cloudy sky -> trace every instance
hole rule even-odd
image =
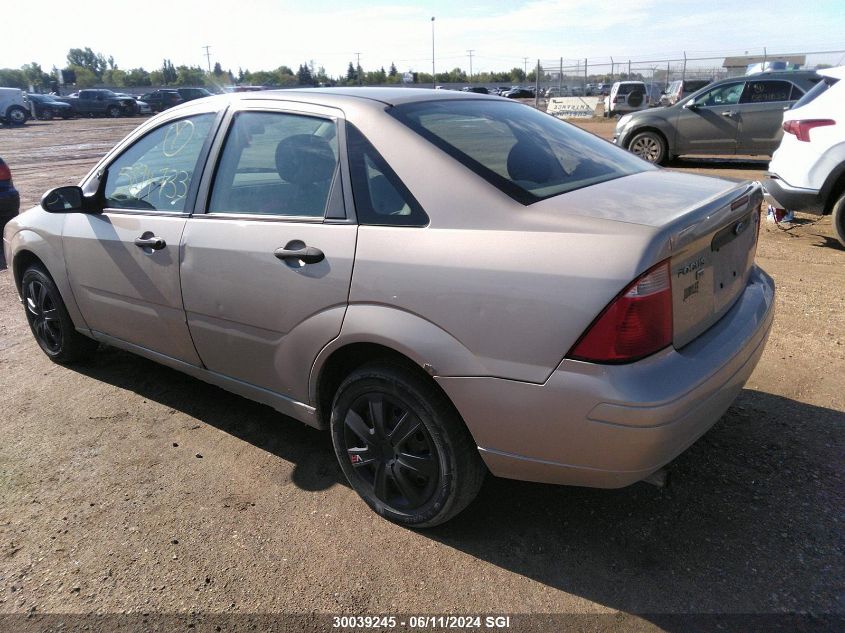
[[[30,20],[26,28],[5,29],[0,45],[0,67],[16,67],[34,60],[47,69],[64,66],[68,48],[86,46],[113,57],[120,68],[158,68],[166,56],[175,64],[206,65],[203,46],[211,45],[211,63],[219,61],[224,69],[273,69],[283,64],[293,67],[312,61],[332,75],[342,74],[359,52],[362,68],[371,70],[394,62],[399,70],[430,71],[433,15],[437,71],[469,66],[468,49],[474,49],[472,70],[504,70],[523,65],[523,59],[551,61],[559,58],[601,60],[650,60],[683,55],[698,56],[771,52],[788,52],[845,49],[845,18],[841,0],[814,0],[802,3],[791,0],[638,0],[631,2],[591,0],[488,0],[484,2],[377,0],[350,2],[342,0],[246,0],[221,2],[209,0],[153,0],[110,2],[82,0],[38,3],[44,19]],[[845,63],[845,57],[835,56],[826,63]]]

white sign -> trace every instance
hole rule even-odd
[[[594,116],[599,102],[600,97],[557,97],[550,99],[547,108],[547,113],[551,114],[559,118],[588,118]]]

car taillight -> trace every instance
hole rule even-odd
[[[0,181],[11,180],[11,172],[8,166],[3,162],[0,166]]]
[[[787,133],[795,135],[799,141],[810,142],[810,132],[813,128],[827,126],[835,125],[836,121],[828,119],[809,119],[807,120],[795,120],[785,121],[782,126],[783,130]]]
[[[672,341],[673,327],[671,280],[669,260],[665,260],[644,273],[621,292],[594,321],[566,356],[571,359],[603,363],[621,363],[634,361],[654,353],[670,345]]]

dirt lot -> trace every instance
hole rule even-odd
[[[757,259],[778,282],[777,318],[765,355],[741,396],[714,429],[670,466],[672,486],[661,490],[642,483],[617,491],[544,486],[488,478],[479,499],[451,524],[423,532],[406,531],[374,516],[344,482],[327,436],[241,398],[124,352],[104,348],[90,365],[64,368],[50,363],[32,340],[8,270],[0,267],[0,614],[82,613],[438,613],[571,613],[578,629],[687,631],[691,625],[677,614],[776,614],[769,631],[788,613],[810,613],[799,624],[813,630],[836,629],[845,610],[843,446],[845,435],[845,251],[835,242],[829,217],[815,224],[803,219],[789,231],[765,224]],[[0,154],[10,165],[27,207],[49,187],[77,182],[96,160],[140,120],[32,122],[20,129],[0,129]],[[737,178],[760,178],[766,161],[681,160],[672,168]],[[613,123],[593,120],[584,126],[607,138]],[[554,630],[528,618],[525,629]],[[718,618],[695,620],[706,629]],[[743,629],[734,619],[724,630]]]

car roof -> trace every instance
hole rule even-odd
[[[839,67],[821,69],[815,72],[821,75],[838,79],[845,79],[845,66],[837,66]]]
[[[500,97],[470,92],[437,90],[416,88],[364,87],[352,88],[317,88],[274,90],[234,93],[219,95],[209,98],[234,101],[275,100],[297,101],[340,108],[346,104],[365,105],[370,104],[380,108],[384,105],[393,106],[410,103],[454,99],[479,100],[479,99],[500,100]]]

